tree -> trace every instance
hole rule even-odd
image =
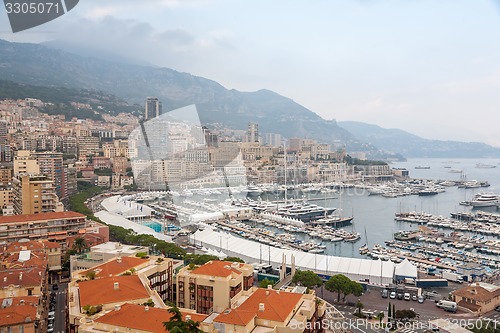
[[[358,314],[361,318],[361,311],[364,307],[363,303],[359,300],[358,300],[356,304],[356,308],[358,309]]]
[[[173,306],[167,310],[171,315],[169,321],[163,323],[164,328],[171,333],[204,333],[199,327],[199,322],[195,322],[191,319],[184,321],[182,315],[181,311],[175,306]]]
[[[395,318],[396,311],[395,304],[392,304],[392,317]]]
[[[266,278],[262,280],[259,283],[259,287],[262,288],[267,288],[269,284],[270,285],[273,286],[275,283],[271,280]]]
[[[381,324],[383,319],[384,319],[385,315],[383,311],[382,310],[379,314],[378,312],[377,319],[379,319],[379,323]]]
[[[351,280],[345,276],[341,274],[339,274],[331,277],[325,284],[325,288],[329,291],[338,293],[338,296],[337,301],[340,302],[340,296],[346,289]]]
[[[292,282],[296,284],[300,284],[305,287],[311,289],[315,287],[320,287],[323,283],[322,279],[316,274],[310,270],[306,271],[302,271],[298,270],[293,277]]]
[[[389,301],[388,310],[388,318],[391,318],[392,316],[392,311],[391,304]]]
[[[224,261],[233,262],[245,263],[246,262],[242,259],[238,257],[226,257],[224,260]]]
[[[81,253],[88,248],[88,245],[83,237],[77,237],[74,242],[73,247],[73,249],[77,251],[77,253]]]
[[[344,292],[343,301],[345,302],[346,297],[351,294],[355,296],[361,296],[363,292],[363,288],[361,284],[355,281],[350,280],[347,284],[343,292]]]

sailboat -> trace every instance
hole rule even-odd
[[[368,254],[369,250],[368,246],[366,226],[365,227],[364,229],[365,233],[365,244],[359,248],[359,252],[361,255],[365,255]]]

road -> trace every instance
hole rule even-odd
[[[55,300],[55,314],[54,329],[54,333],[64,333],[66,330],[66,317],[67,287],[67,283],[58,283],[58,290],[54,291],[56,295]]]

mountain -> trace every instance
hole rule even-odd
[[[4,80],[38,86],[48,86],[97,90],[116,95],[131,103],[143,104],[147,96],[156,96],[162,101],[164,110],[170,110],[192,104],[196,105],[202,124],[220,123],[235,129],[246,129],[248,122],[257,122],[261,133],[278,133],[286,137],[306,137],[329,143],[343,142],[351,150],[369,150],[376,151],[375,147],[363,144],[350,133],[337,125],[335,121],[328,121],[290,99],[268,90],[261,90],[254,92],[244,92],[226,89],[215,81],[170,69],[108,61],[90,57],[86,57],[47,47],[39,44],[15,43],[0,40],[0,77]]]
[[[362,141],[367,142],[387,152],[398,153],[408,157],[428,157],[451,158],[469,158],[492,157],[500,157],[500,148],[493,147],[484,143],[432,140],[422,138],[399,129],[387,129],[374,125],[361,122],[349,121],[338,122],[339,126],[345,129]]]

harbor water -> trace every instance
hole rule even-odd
[[[326,246],[325,253],[330,255],[361,258],[365,256],[359,254],[359,248],[366,243],[371,248],[376,244],[384,245],[384,241],[392,239],[395,232],[402,230],[409,230],[416,229],[418,225],[405,222],[396,222],[394,218],[396,213],[411,211],[424,212],[449,217],[451,212],[463,212],[470,211],[471,207],[461,206],[459,202],[471,199],[474,194],[482,191],[500,194],[500,160],[486,159],[456,159],[452,160],[436,159],[410,159],[409,161],[390,164],[392,168],[406,168],[410,173],[410,178],[457,181],[465,179],[469,180],[488,181],[491,186],[486,188],[463,189],[456,186],[447,187],[445,192],[430,196],[422,196],[412,195],[389,198],[377,195],[371,195],[365,190],[361,188],[346,188],[335,194],[335,199],[321,199],[321,195],[316,196],[315,204],[326,207],[336,207],[338,213],[345,217],[354,216],[353,225],[343,228],[349,231],[360,232],[361,238],[355,243],[342,242],[321,242]],[[320,239],[311,237],[306,234],[296,234],[297,239],[320,242]],[[496,168],[476,168],[477,163],[496,165]],[[496,212],[496,207],[482,209],[483,211]],[[430,167],[425,169],[414,169],[421,166]],[[266,227],[277,232],[284,232],[277,229]],[[442,230],[448,234],[453,230]]]

